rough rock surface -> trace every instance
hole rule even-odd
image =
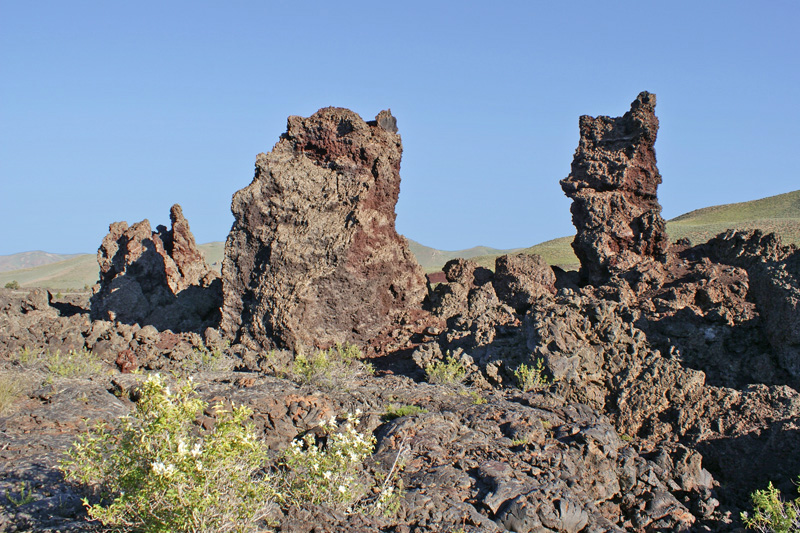
[[[408,310],[420,308],[427,291],[425,275],[409,250],[406,240],[395,232],[395,207],[399,192],[402,147],[395,120],[389,111],[379,113],[375,121],[366,122],[350,110],[330,107],[322,109],[309,118],[289,117],[287,131],[270,153],[257,156],[255,177],[251,184],[234,195],[231,209],[236,218],[226,243],[223,267],[224,297],[221,329],[230,340],[256,346],[301,349],[351,342],[363,346],[393,324],[399,323]]]
[[[110,320],[128,324],[151,325],[160,330],[195,331],[218,324],[221,301],[221,282],[218,275],[208,267],[196,244],[180,206],[175,203],[170,210],[171,230],[159,225],[155,233],[146,219],[129,227],[126,222],[113,222],[98,251],[97,257],[100,268],[100,281],[91,300],[91,317],[95,320]]]
[[[581,116],[580,121],[580,143],[573,160],[571,174],[561,182],[562,189],[573,202],[571,210],[577,233],[572,246],[581,264],[581,277],[588,282],[596,285],[607,280],[612,270],[626,270],[644,258],[661,259],[665,253],[669,242],[656,194],[661,178],[657,168],[654,145],[658,128],[658,120],[654,112],[656,101],[655,94],[642,92],[632,104],[630,111],[618,118]]]
[[[782,246],[778,237],[773,234],[764,235],[758,230],[744,233],[730,231],[709,241],[706,246],[710,255],[720,262],[742,268],[746,271],[750,279],[750,292],[761,313],[764,332],[774,352],[780,366],[793,377],[796,383],[800,383],[800,251],[794,246]]]
[[[518,312],[524,312],[538,299],[556,294],[556,276],[549,264],[540,255],[514,254],[501,256],[496,259],[495,272],[493,283],[496,292],[499,298],[510,305]]]

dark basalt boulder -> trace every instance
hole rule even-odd
[[[231,207],[235,220],[226,243],[223,267],[224,295],[221,330],[230,340],[264,348],[324,348],[337,343],[351,342],[362,346],[406,319],[402,318],[411,310],[420,309],[427,292],[426,278],[403,238],[395,232],[395,207],[399,193],[402,146],[391,112],[383,110],[373,122],[365,122],[355,113],[347,109],[328,107],[307,118],[290,116],[287,131],[269,154],[258,154],[255,177],[250,185],[234,194]]]
[[[180,206],[175,203],[170,210],[171,230],[159,225],[155,233],[146,219],[129,227],[126,222],[113,222],[98,251],[97,257],[100,268],[100,280],[91,299],[91,319],[96,320],[109,320],[128,324],[151,325],[160,330],[187,331],[198,331],[218,324],[221,301],[221,282],[218,274],[209,268],[197,246]]]
[[[581,265],[582,280],[591,284],[603,284],[614,270],[627,270],[644,259],[663,259],[669,242],[657,197],[657,187],[662,181],[656,165],[654,145],[658,128],[658,120],[654,112],[656,101],[654,93],[642,92],[632,104],[630,111],[618,118],[581,116],[580,121],[580,142],[575,154],[570,175],[560,182],[564,192],[573,202],[571,210],[577,233],[572,245]]]
[[[495,263],[495,272],[493,284],[498,297],[520,313],[524,312],[536,301],[541,298],[551,297],[556,294],[556,275],[548,263],[540,255],[516,254],[499,256]]]

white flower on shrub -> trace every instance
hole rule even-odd
[[[175,466],[171,464],[166,464],[160,461],[152,463],[153,472],[157,475],[165,477],[171,477],[175,472]]]

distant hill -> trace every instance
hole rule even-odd
[[[40,251],[30,251],[4,256],[0,256],[0,272],[10,271],[36,267],[69,259],[83,254],[58,254]]]
[[[571,247],[573,236],[554,239],[538,244],[528,248],[517,249],[517,253],[533,254],[537,254],[541,256],[551,265],[556,265],[566,270],[576,270],[580,267],[577,257],[575,256]],[[481,266],[494,270],[495,263],[495,259],[504,253],[498,254],[491,254],[479,256],[472,259]]]
[[[52,289],[71,290],[82,290],[92,286],[99,280],[99,268],[97,263],[96,254],[74,254],[67,255],[68,259],[44,264],[30,268],[24,268],[12,271],[0,272],[0,287],[12,281],[17,281],[21,287],[43,287]],[[220,271],[224,248],[224,242],[214,242],[198,246],[214,270]],[[16,257],[25,254],[15,254],[11,256],[0,256],[0,260]],[[38,254],[46,254],[45,252],[28,252]],[[57,258],[58,254],[47,254]]]
[[[793,243],[800,246],[800,190],[754,201],[709,207],[684,214],[667,222],[667,229],[671,239],[688,238],[694,244],[699,244],[728,229],[760,229],[765,232],[774,232],[780,235],[784,243]],[[95,254],[63,255],[40,252],[26,252],[7,256],[0,256],[0,287],[15,279],[23,287],[39,286],[56,289],[80,289],[95,284],[99,277]],[[542,255],[550,264],[567,269],[577,269],[579,264],[570,246],[573,237],[569,236],[544,242],[528,248],[501,250],[481,246],[459,251],[441,251],[409,240],[410,249],[427,273],[438,271],[448,260],[459,257],[471,259],[488,268],[493,268],[496,256],[516,252]],[[224,248],[223,241],[199,245],[209,264],[220,272]],[[1,265],[19,265],[16,270],[3,271]]]
[[[452,259],[459,258],[469,259],[480,256],[498,256],[514,252],[521,249],[503,250],[480,246],[458,251],[447,251],[439,250],[425,246],[408,238],[409,248],[425,271],[427,273],[440,271],[442,267],[446,263]]]

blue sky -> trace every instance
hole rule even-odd
[[[350,107],[368,121],[384,108],[393,109],[404,144],[397,226],[400,233],[429,246],[447,250],[483,245],[505,248],[526,246],[572,233],[569,205],[557,182],[568,174],[578,139],[579,115],[621,115],[642,89],[657,93],[661,126],[656,149],[663,180],[659,195],[666,219],[705,206],[753,199],[800,189],[796,157],[800,150],[800,1],[742,2],[474,2],[102,1],[0,1],[0,255],[38,249],[62,253],[95,252],[111,221],[149,219],[153,225],[168,224],[169,205],[180,202],[199,243],[225,239],[232,223],[230,196],[252,180],[256,153],[269,151],[285,130],[287,115],[308,115],[327,105]]]

